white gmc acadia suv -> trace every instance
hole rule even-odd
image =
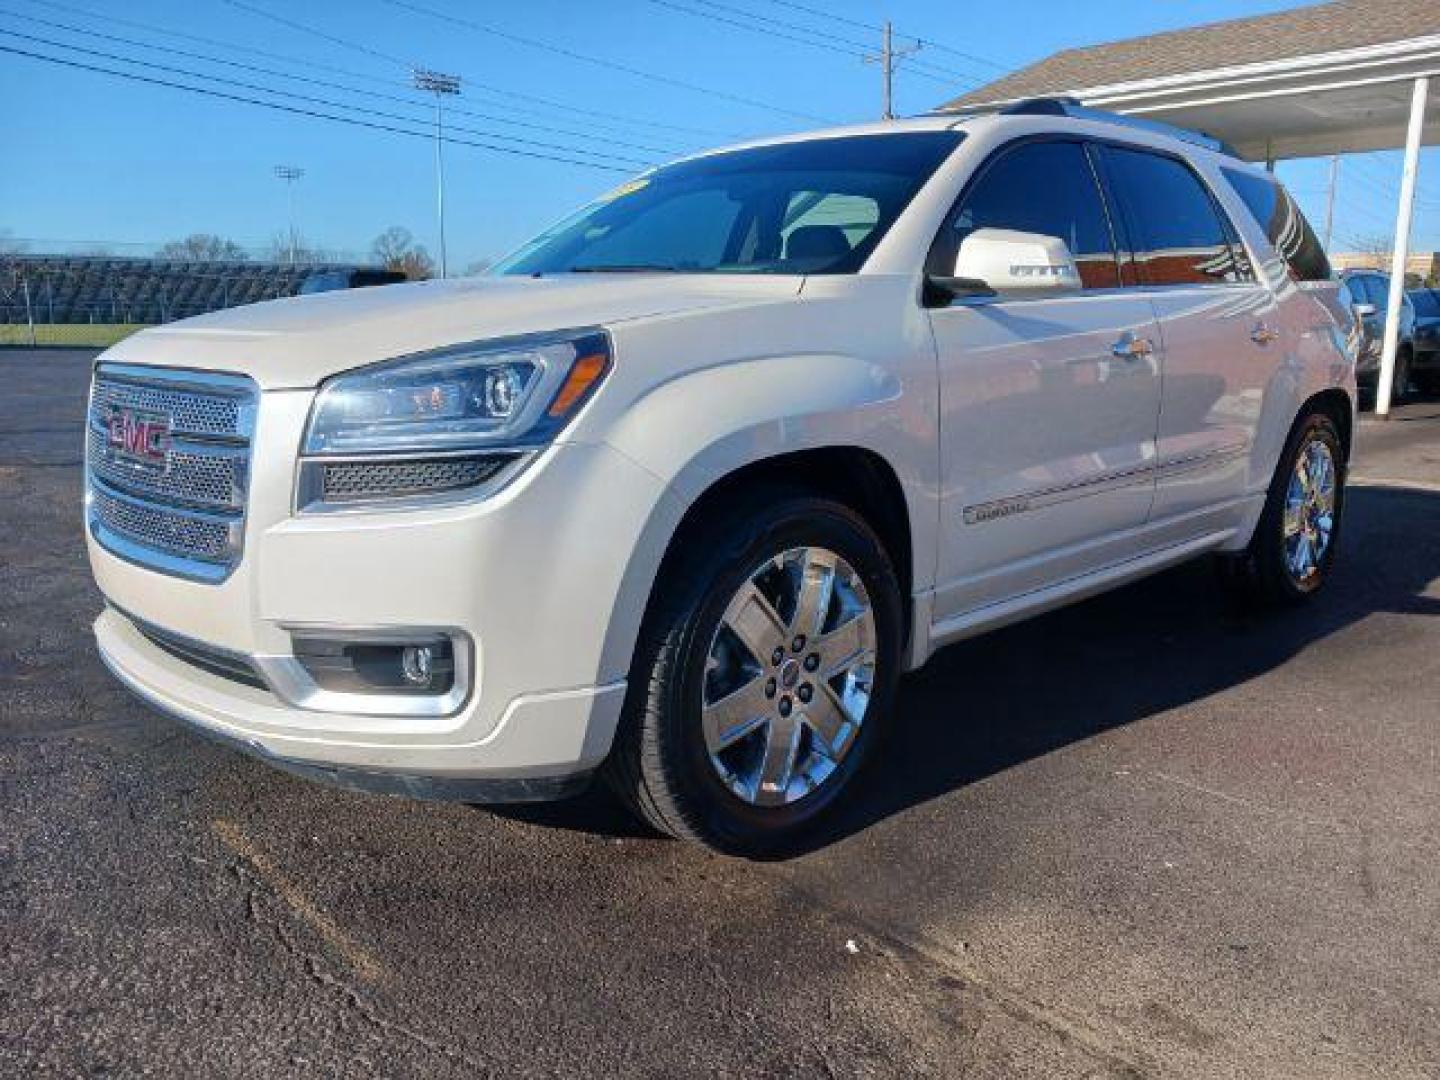
[[[1336,553],[1354,411],[1353,323],[1311,229],[1275,179],[1204,137],[1042,99],[975,116],[943,115],[758,142],[665,165],[617,188],[535,239],[484,278],[312,295],[224,311],[137,334],[98,358],[89,404],[86,517],[92,570],[109,604],[94,626],[104,662],[147,703],[289,770],[363,789],[485,802],[559,797],[603,776],[654,827],[732,852],[782,850],[842,798],[883,737],[898,679],[943,645],[1210,552],[1223,556],[1227,579],[1271,601],[1299,601],[1323,586]]]

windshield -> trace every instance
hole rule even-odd
[[[958,132],[938,131],[827,138],[715,154],[660,168],[619,187],[546,232],[497,265],[497,274],[530,275],[570,272],[635,272],[829,274],[856,272],[913,197],[964,137]]]
[[[1431,290],[1412,291],[1409,295],[1417,315],[1423,317],[1431,317],[1440,316],[1440,291]]]

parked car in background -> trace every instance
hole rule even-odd
[[[90,401],[87,482],[88,555],[107,607],[95,624],[100,655],[120,679],[151,705],[290,770],[363,789],[481,801],[557,798],[600,776],[655,828],[739,853],[783,850],[851,794],[856,773],[881,748],[899,678],[948,644],[1207,554],[1222,559],[1228,581],[1271,603],[1302,603],[1327,583],[1341,533],[1355,397],[1348,308],[1315,235],[1276,178],[1201,136],[1044,98],[973,116],[940,115],[760,141],[659,167],[588,204],[481,277],[257,304],[141,332],[98,358]],[[973,715],[962,695],[954,703],[955,724],[1001,722]]]
[[[1369,270],[1346,270],[1341,272],[1341,279],[1350,292],[1360,333],[1356,370],[1357,383],[1363,392],[1373,396],[1377,387],[1384,330],[1389,299],[1390,279],[1388,275]],[[1415,309],[1408,294],[1403,293],[1391,396],[1392,403],[1398,403],[1404,400],[1410,389],[1414,352]]]
[[[1419,389],[1428,394],[1440,394],[1440,289],[1424,288],[1411,291],[1407,294],[1414,312],[1412,382]]]
[[[301,295],[323,292],[403,283],[408,280],[407,275],[402,272],[376,268],[359,268],[350,270],[330,271],[313,274],[304,281],[299,290]]]

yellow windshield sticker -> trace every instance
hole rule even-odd
[[[649,185],[650,181],[648,176],[642,176],[621,185],[601,196],[595,201],[599,203],[608,203],[640,191]]]

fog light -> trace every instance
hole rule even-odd
[[[444,695],[454,687],[456,674],[455,651],[450,638],[444,635],[398,635],[390,641],[360,633],[342,638],[308,633],[293,635],[293,654],[319,689],[341,692]]]
[[[417,687],[429,687],[432,680],[432,669],[434,658],[434,652],[431,646],[405,646],[401,653],[400,666],[402,675],[406,682]]]

